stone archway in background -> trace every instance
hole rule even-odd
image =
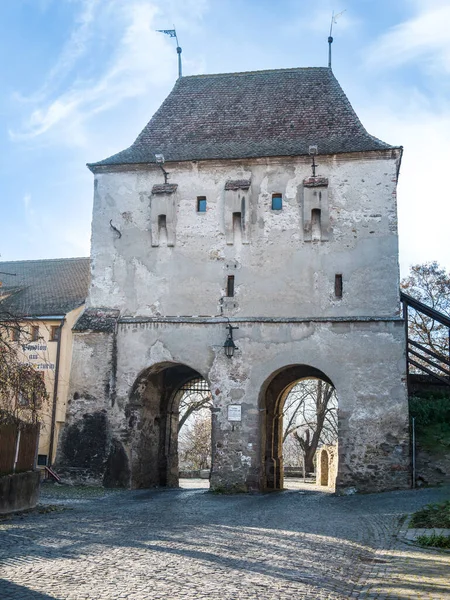
[[[161,486],[179,487],[178,438],[179,403],[182,396],[179,391],[190,381],[204,380],[203,376],[196,370],[186,365],[178,363],[164,362],[151,367],[140,374],[133,385],[126,410],[126,414],[130,430],[131,452],[131,488],[145,488]]]
[[[317,482],[322,486],[329,486],[329,457],[327,449],[320,449],[320,482]]]
[[[261,389],[259,402],[260,408],[260,428],[261,450],[260,487],[261,491],[272,490],[281,490],[284,486],[283,448],[283,409],[286,398],[294,386],[299,382],[306,379],[316,379],[324,381],[334,387],[333,383],[325,373],[311,366],[303,364],[296,364],[287,366],[275,372],[266,380]]]

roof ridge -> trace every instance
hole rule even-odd
[[[328,67],[292,67],[288,68],[270,69],[265,69],[246,71],[233,72],[221,73],[214,73],[208,74],[208,73],[192,75],[187,75],[180,78],[177,82],[178,83],[185,79],[208,77],[223,77],[240,75],[244,75],[264,73],[264,74],[271,73],[291,72],[319,70],[329,71],[332,73],[331,69]]]

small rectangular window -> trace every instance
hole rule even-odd
[[[282,194],[276,193],[272,195],[272,210],[282,210]]]
[[[335,277],[335,296],[338,298],[342,298],[343,292],[343,285],[342,274],[336,274]]]
[[[50,341],[58,341],[59,337],[60,327],[58,326],[51,326],[50,333]]]
[[[38,466],[46,466],[47,464],[47,455],[38,454],[37,462]]]
[[[39,338],[39,326],[31,326],[31,341],[37,341]]]
[[[18,342],[20,339],[20,329],[17,325],[17,327],[13,327],[10,331],[10,335],[11,341],[13,341]]]
[[[206,212],[206,210],[207,202],[206,197],[200,196],[201,197],[197,197],[197,211],[200,212]]]
[[[228,276],[227,279],[227,297],[233,297],[234,295],[234,276]]]

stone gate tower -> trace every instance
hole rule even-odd
[[[185,77],[179,79],[171,93],[130,148],[89,166],[95,177],[92,234],[92,282],[86,310],[75,326],[70,406],[59,450],[59,465],[79,478],[132,487],[177,484],[177,400],[181,386],[196,377],[207,380],[214,400],[212,435],[213,446],[211,487],[233,490],[276,489],[282,487],[281,410],[287,391],[303,377],[318,377],[335,385],[339,401],[339,442],[338,489],[377,490],[405,487],[408,483],[408,414],[405,384],[404,327],[399,315],[399,287],[396,188],[402,151],[368,135],[329,68],[293,69]],[[224,352],[230,324],[236,349],[231,359]]]

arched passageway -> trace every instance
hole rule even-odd
[[[180,421],[180,404],[188,402],[189,398],[206,400],[210,396],[207,382],[199,372],[186,365],[166,362],[154,366],[141,373],[134,383],[126,411],[131,432],[131,487],[136,488],[145,488],[158,486],[179,487],[179,478],[178,434]],[[186,405],[182,417],[186,416]]]
[[[261,451],[260,490],[280,490],[285,488],[283,446],[287,435],[296,436],[298,442],[303,449],[303,470],[312,471],[314,455],[321,441],[323,432],[323,420],[326,416],[327,404],[331,396],[336,400],[333,383],[325,373],[309,365],[299,364],[285,367],[272,374],[266,381],[262,388],[260,395],[260,411]],[[297,408],[286,410],[292,401],[292,396],[299,392],[300,383],[308,380],[313,380],[318,383],[314,388],[315,392],[316,425],[315,429],[306,419],[305,423],[289,421],[296,412]],[[337,430],[337,403],[335,407],[336,426]]]

